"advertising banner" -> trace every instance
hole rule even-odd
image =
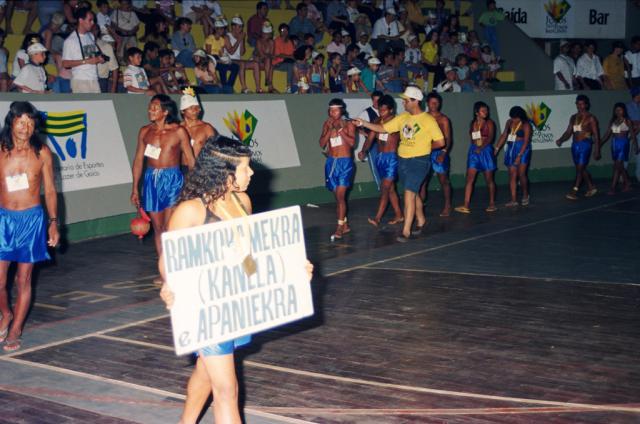
[[[99,101],[38,101],[32,103],[42,114],[46,139],[47,143],[54,155],[54,174],[56,187],[59,192],[68,192],[122,184],[130,184],[132,180],[131,170],[122,135],[113,104],[111,100]],[[11,102],[0,102],[0,116],[6,116]]]
[[[495,97],[500,128],[498,134],[502,133],[509,117],[509,112],[512,107],[519,106],[526,111],[533,128],[532,145],[533,150],[553,149],[558,148],[555,142],[567,129],[570,116],[576,112],[575,101],[575,95],[538,95],[534,96],[510,97]],[[570,147],[572,143],[563,143],[564,148]]]
[[[252,148],[253,154],[252,159],[270,169],[277,169],[301,166],[286,105],[285,100],[273,100],[271,101],[251,101],[203,102],[204,115],[203,120],[210,123],[223,135],[235,138]]]
[[[529,36],[533,38],[583,38],[606,39],[625,39],[626,14],[627,0],[497,0],[497,6],[503,10],[509,20],[517,25]]]
[[[300,207],[295,206],[240,218],[169,232],[162,233],[163,253],[166,279],[175,296],[175,302],[170,310],[176,355],[189,353],[210,345],[237,339],[312,315],[313,309],[311,290],[305,267],[306,255]]]

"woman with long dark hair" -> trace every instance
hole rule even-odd
[[[251,200],[245,192],[250,182],[253,171],[250,166],[251,150],[240,142],[221,136],[215,136],[208,139],[197,159],[195,167],[189,173],[180,196],[180,201],[169,221],[168,231],[176,230],[198,226],[209,223],[247,216],[252,210]],[[234,355],[235,348],[248,344],[251,339],[250,335],[238,339],[209,346],[198,351],[198,357],[195,368],[188,382],[186,400],[180,423],[195,423],[201,412],[212,391],[215,423],[241,423],[238,405],[238,384],[235,370]],[[170,309],[175,298],[168,285],[164,282],[160,295]],[[308,262],[306,268],[310,280],[313,266]],[[164,266],[161,258],[159,265],[160,272],[164,277]]]
[[[505,206],[510,207],[519,206],[516,199],[518,180],[519,180],[522,192],[522,206],[528,206],[530,201],[529,196],[527,172],[531,157],[531,144],[532,128],[526,113],[522,107],[518,106],[513,106],[509,113],[510,118],[506,123],[504,131],[500,137],[495,149],[496,158],[502,146],[507,142],[507,147],[505,151],[504,162],[509,172],[509,180],[511,199]]]
[[[489,193],[489,204],[485,212],[495,212],[497,209],[495,205],[495,196],[496,188],[494,180],[494,172],[496,169],[496,162],[494,150],[492,146],[494,140],[496,127],[494,121],[489,118],[490,112],[489,106],[485,103],[480,101],[474,104],[474,116],[470,124],[469,133],[471,137],[471,144],[468,153],[466,183],[465,188],[464,205],[454,208],[457,212],[469,214],[471,211],[469,207],[472,194],[478,172],[483,172]]]
[[[600,146],[604,145],[612,136],[611,154],[614,162],[613,167],[613,173],[611,187],[607,194],[611,195],[615,194],[616,188],[621,177],[623,186],[622,191],[626,192],[631,190],[631,186],[628,174],[624,166],[624,162],[628,162],[631,140],[633,140],[635,153],[638,153],[638,144],[636,138],[636,131],[633,124],[628,115],[626,105],[620,102],[614,105],[613,112],[607,131],[601,140]],[[602,155],[596,154],[596,160],[600,159]]]

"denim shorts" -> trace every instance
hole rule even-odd
[[[398,161],[398,171],[399,179],[405,190],[417,193],[419,192],[421,186],[430,170],[431,164],[430,155],[425,155],[423,156],[404,158],[400,157]]]

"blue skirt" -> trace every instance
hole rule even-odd
[[[184,178],[179,166],[170,168],[163,168],[157,169],[151,168],[147,168],[144,175],[143,188],[143,201],[142,206],[145,211],[154,212],[159,212],[171,207],[177,203],[183,184]]]
[[[515,163],[517,156],[520,152],[524,143],[524,139],[519,141],[511,142],[507,143],[507,147],[505,152],[504,161],[505,166],[510,167],[516,167]],[[527,165],[530,163],[531,153],[531,144],[529,143],[520,160],[520,165]]]
[[[612,159],[615,161],[619,161],[628,162],[629,158],[630,146],[630,142],[628,137],[614,137],[612,142],[611,149]]]
[[[493,171],[496,170],[497,166],[495,157],[493,153],[493,146],[489,144],[481,149],[479,153],[476,152],[477,146],[471,144],[468,152],[467,169],[475,169],[479,172]]]
[[[47,249],[47,230],[44,213],[42,206],[37,206],[23,210],[10,210],[0,208],[0,260],[24,263],[33,263],[50,259]]]

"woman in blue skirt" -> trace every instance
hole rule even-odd
[[[516,199],[517,193],[517,185],[519,180],[522,192],[522,206],[527,206],[530,200],[529,196],[527,172],[531,157],[531,143],[532,129],[525,111],[521,106],[513,106],[509,113],[510,118],[507,122],[504,130],[495,148],[495,152],[496,158],[505,141],[507,146],[505,150],[504,163],[508,169],[511,200],[504,206],[509,207],[515,207],[519,204]]]
[[[615,103],[613,110],[613,115],[610,121],[607,131],[601,141],[601,147],[612,137],[611,151],[613,163],[613,175],[610,189],[607,194],[611,195],[615,194],[617,184],[622,178],[622,191],[625,192],[631,189],[629,177],[624,165],[629,160],[629,156],[631,140],[633,140],[635,153],[638,153],[638,145],[636,139],[636,132],[632,123],[628,116],[625,103]],[[600,154],[595,159],[600,160]]]

